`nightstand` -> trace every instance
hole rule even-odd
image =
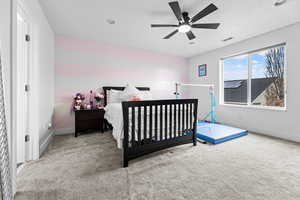
[[[92,130],[104,132],[105,124],[106,124],[106,120],[104,118],[105,109],[91,109],[89,110],[76,110],[75,113],[75,137],[77,137],[79,132],[83,132]]]

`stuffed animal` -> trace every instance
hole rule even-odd
[[[83,102],[85,98],[85,96],[83,94],[79,93],[77,93],[74,98],[73,108],[76,110],[84,109],[83,108]]]
[[[101,108],[101,99],[105,98],[104,97],[104,95],[102,94],[97,92],[94,96],[94,98],[96,101],[96,106],[97,108]]]
[[[133,96],[128,100],[131,101],[141,101],[141,98],[138,96]]]

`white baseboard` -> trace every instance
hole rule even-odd
[[[73,128],[64,128],[62,129],[56,129],[55,131],[55,135],[61,135],[74,134],[75,133],[75,129]]]
[[[51,142],[52,142],[53,138],[53,131],[51,131],[47,138],[45,140],[40,146],[39,152],[39,156],[41,156],[46,150]]]
[[[21,166],[17,167],[17,175],[19,175],[22,170],[23,170],[24,166],[26,163],[23,163]]]

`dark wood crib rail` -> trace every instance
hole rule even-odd
[[[128,167],[128,161],[146,154],[161,150],[167,148],[183,144],[192,143],[195,145],[197,144],[196,139],[197,115],[198,100],[196,99],[182,99],[178,100],[162,100],[146,101],[126,102],[122,102],[124,127],[123,150],[123,167]]]

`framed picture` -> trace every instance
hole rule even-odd
[[[203,65],[199,65],[198,68],[198,76],[200,77],[207,76],[207,64],[201,64]]]

